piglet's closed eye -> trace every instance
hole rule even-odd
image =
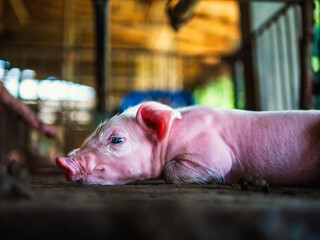
[[[138,110],[136,118],[138,122],[146,131],[150,132],[153,138],[161,143],[167,136],[171,127],[174,118],[181,118],[180,113],[173,109],[169,107],[164,107],[154,102],[142,104]]]

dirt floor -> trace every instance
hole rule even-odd
[[[297,239],[320,239],[320,186],[291,187],[282,187],[272,186],[269,193],[242,191],[239,185],[226,185],[210,184],[206,185],[184,184],[180,185],[166,184],[161,180],[149,181],[120,186],[84,186],[77,183],[67,182],[62,175],[54,170],[50,170],[46,173],[31,173],[31,181],[27,188],[33,193],[26,196],[0,199],[0,239],[13,239],[19,236],[44,239],[48,237],[80,239],[170,239]]]

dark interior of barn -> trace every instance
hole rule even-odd
[[[128,113],[129,108],[146,101],[156,101],[167,105],[174,109],[202,105],[223,109],[248,110],[249,115],[261,111],[272,112],[310,110],[320,109],[320,0],[314,0],[72,0],[0,0],[0,235],[0,239],[37,238],[69,238],[118,239],[122,238],[155,239],[320,239],[320,136],[319,127],[309,134],[316,142],[316,148],[310,150],[317,156],[313,171],[319,175],[310,181],[278,184],[260,175],[254,170],[232,183],[217,181],[183,183],[169,180],[163,172],[157,177],[118,184],[110,181],[88,184],[63,164],[89,143],[85,141],[99,125],[116,115]],[[111,136],[111,144],[120,144],[127,139]],[[275,153],[290,141],[273,144]],[[308,158],[308,149],[299,157]],[[137,158],[145,154],[142,147]],[[288,126],[288,132],[296,132]],[[191,124],[188,131],[193,132]]]

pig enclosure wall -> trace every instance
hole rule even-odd
[[[251,3],[242,3],[242,10],[243,16],[242,21],[243,41],[243,45],[236,58],[234,66],[234,75],[236,91],[244,91],[243,87],[245,81],[246,88],[247,108],[254,110],[285,110],[315,107],[312,102],[312,83],[311,54],[310,47],[312,47],[313,25],[312,20],[313,12],[312,1],[299,1],[288,3],[273,3],[248,1]]]
[[[108,52],[110,66],[106,80],[106,85],[107,97],[106,101],[108,113],[113,112],[118,110],[123,96],[128,93],[134,90],[139,91],[160,90],[169,91],[175,91],[184,89],[192,92],[196,86],[200,86],[213,81],[219,76],[224,75],[231,76],[231,69],[229,64],[223,61],[218,64],[215,55],[193,56],[184,56],[179,54],[171,53],[154,52],[140,49],[135,50],[119,49],[113,49]],[[0,51],[0,56],[4,59],[11,62],[11,67],[17,67],[21,69],[31,69],[36,71],[36,78],[40,80],[52,76],[56,78],[95,87],[94,74],[95,69],[94,58],[94,49],[90,47],[69,47],[61,48],[57,47],[31,46],[23,46],[8,44],[4,44]],[[68,73],[71,77],[65,76],[64,72],[66,68],[69,68]]]
[[[299,6],[295,5],[281,7],[275,14],[273,18],[256,29],[254,29],[254,42],[255,54],[254,59],[258,66],[256,69],[256,74],[259,87],[260,99],[260,106],[261,110],[275,110],[300,109],[300,98],[299,94],[300,88],[300,63],[298,55],[299,43],[302,29],[301,22],[301,10]]]

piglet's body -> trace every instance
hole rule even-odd
[[[86,184],[123,184],[134,181],[162,177],[169,183],[188,182],[204,183],[215,180],[225,183],[234,183],[243,175],[249,173],[258,173],[272,184],[291,184],[308,182],[320,178],[320,111],[256,112],[236,110],[226,110],[204,107],[195,107],[176,109],[154,102],[146,102],[123,113],[100,125],[95,132],[88,138],[80,149],[76,149],[66,157],[58,157],[55,162],[69,180],[75,181],[79,180]]]

